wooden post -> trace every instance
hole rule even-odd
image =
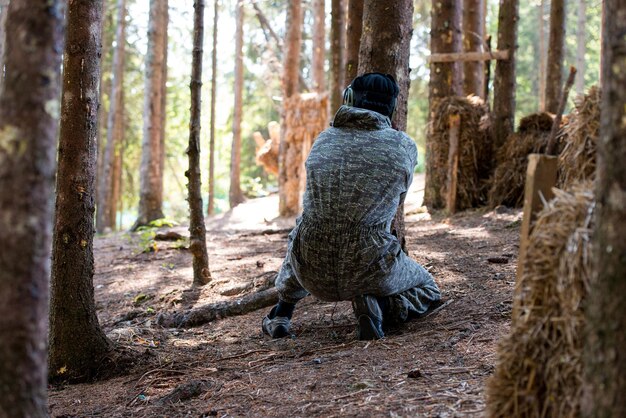
[[[457,178],[458,174],[459,148],[460,124],[460,115],[454,114],[449,116],[449,147],[448,166],[447,189],[446,211],[450,214],[456,213]]]
[[[536,213],[543,207],[543,201],[548,202],[554,195],[551,188],[556,184],[558,157],[541,154],[530,154],[528,158],[528,163],[526,180],[524,197],[523,218],[520,233],[520,243],[518,261],[517,274],[518,282],[521,277],[523,272],[523,266],[528,246],[532,223],[536,217]]]

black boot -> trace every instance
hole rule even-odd
[[[352,300],[352,307],[358,322],[357,329],[357,338],[360,340],[376,340],[384,337],[384,333],[382,329],[383,315],[380,307],[376,298],[369,295],[362,295]]]

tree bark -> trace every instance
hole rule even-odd
[[[626,242],[624,238],[626,213],[626,148],[624,141],[626,134],[626,28],[626,0],[605,0],[604,5],[606,22],[603,28],[603,49],[605,64],[603,68],[600,138],[598,144],[596,192],[597,207],[593,237],[593,281],[589,291],[589,300],[585,308],[587,319],[587,335],[584,356],[584,393],[582,405],[583,417],[626,417],[626,355],[623,348],[626,344],[626,305],[623,301],[626,290]]]
[[[345,74],[344,65],[345,29],[346,18],[345,20],[345,13],[344,0],[331,0],[331,23],[330,46],[331,56],[330,71],[331,75],[330,88],[330,109],[333,114],[341,105],[343,100],[342,93],[345,87],[344,72]]]
[[[497,46],[498,50],[509,49],[509,60],[497,60],[494,76],[493,131],[494,149],[502,146],[508,137],[514,130],[515,100],[516,82],[515,78],[517,41],[519,0],[500,0],[498,23],[498,41]],[[558,106],[558,95],[557,97],[557,108]]]
[[[465,0],[463,7],[463,50],[466,52],[479,52],[483,50],[485,19],[483,13],[485,0]],[[473,94],[482,97],[484,94],[484,61],[468,61],[463,64],[464,69],[463,86],[465,95]]]
[[[545,0],[541,0],[539,6],[539,46],[538,50],[539,56],[538,89],[539,103],[539,112],[545,112],[545,101],[546,79],[547,55],[545,33]]]
[[[6,32],[13,35],[6,38],[5,85],[0,95],[0,235],[3,246],[0,256],[0,417],[44,417],[48,415],[47,400],[48,283],[50,271],[52,203],[54,184],[56,137],[59,115],[59,105],[61,56],[63,49],[65,2],[52,0],[12,0],[7,12]]]
[[[157,320],[158,324],[165,327],[172,327],[185,328],[199,326],[225,317],[241,315],[274,305],[278,302],[278,293],[275,287],[252,293],[236,299],[206,304],[192,309],[184,313],[167,316],[159,316]]]
[[[587,25],[586,12],[586,0],[578,0],[577,33],[577,44],[576,65],[577,69],[576,90],[578,94],[584,94],[585,86],[585,76],[584,78],[585,68],[586,36]]]
[[[409,59],[412,28],[413,4],[412,0],[399,0],[392,3],[373,1],[365,1],[363,15],[363,31],[360,44],[358,73],[362,74],[375,71],[391,74],[396,80],[400,89],[395,112],[392,119],[393,126],[400,131],[405,131],[407,124],[407,107],[410,82],[409,72],[410,74]],[[404,217],[404,206],[402,201],[392,223],[392,231],[398,238],[406,253]]]
[[[146,56],[145,73],[142,155],[140,167],[140,195],[138,213],[138,217],[132,229],[136,230],[140,226],[148,225],[150,222],[164,217],[163,210],[163,164],[165,152],[163,148],[164,142],[165,106],[165,84],[167,60],[168,6],[168,0],[150,0],[150,7],[148,29],[148,43]]]
[[[236,0],[236,7],[235,60],[234,103],[234,110],[232,131],[233,135],[231,151],[230,183],[229,196],[230,209],[245,201],[241,188],[240,179],[241,148],[241,127],[243,107],[242,99],[243,95],[244,70],[243,59],[243,39],[244,7],[243,0]]]
[[[563,67],[565,44],[566,23],[565,0],[551,0],[549,39],[546,75],[547,78],[545,95],[546,111],[556,113],[559,103],[563,77]]]
[[[292,149],[295,145],[290,143],[285,140],[286,134],[288,130],[286,126],[286,113],[285,104],[288,98],[298,94],[298,84],[300,60],[300,51],[302,39],[302,25],[303,17],[301,0],[294,0],[289,2],[287,13],[286,28],[286,38],[282,80],[283,100],[283,106],[281,120],[279,158],[279,212],[280,216],[295,216],[298,211],[298,205],[294,205],[289,203],[298,200],[294,198],[288,193],[293,190],[298,190],[298,186],[294,188],[289,186],[290,182],[299,181],[299,179],[290,178],[288,168],[288,155],[296,151]]]
[[[66,41],[63,66],[63,89],[59,143],[55,217],[53,241],[50,314],[49,376],[53,379],[82,380],[88,379],[94,375],[104,356],[109,352],[110,344],[100,327],[96,314],[93,284],[94,265],[93,246],[95,202],[95,178],[97,147],[97,129],[100,68],[102,2],[89,0],[75,0],[68,6]]]
[[[450,0],[433,0],[431,12],[431,53],[448,53],[461,52],[462,47],[461,24],[462,9],[460,1]],[[430,67],[429,98],[429,120],[433,120],[432,110],[439,99],[462,94],[462,72],[460,63],[431,62]],[[443,187],[445,182],[445,173],[440,173],[436,171],[430,150],[432,146],[431,132],[429,130],[426,142],[426,180],[424,200],[425,205],[433,209],[439,209],[445,207],[445,202],[441,195],[440,191]]]
[[[325,91],[326,87],[325,76],[326,72],[324,67],[326,50],[325,47],[325,0],[313,0],[313,17],[314,21],[312,30],[313,46],[312,72],[313,86],[314,91],[321,92]]]
[[[211,88],[210,121],[209,166],[209,187],[208,206],[207,211],[208,215],[214,214],[215,210],[215,129],[216,107],[217,73],[217,46],[218,28],[219,6],[219,0],[214,0],[214,9],[212,43],[212,59]]]
[[[115,187],[116,169],[115,169],[117,157],[123,136],[124,127],[123,118],[123,80],[125,53],[125,23],[126,7],[125,0],[117,0],[117,26],[115,38],[116,46],[113,53],[112,78],[108,118],[107,123],[107,137],[103,160],[102,176],[99,181],[99,187],[97,207],[96,228],[98,232],[104,232],[105,228],[114,228],[116,216]]]
[[[201,106],[202,65],[204,26],[204,0],[194,0],[194,22],[192,67],[190,87],[191,97],[190,132],[188,150],[189,168],[185,174],[188,179],[188,201],[190,209],[190,251],[193,256],[193,285],[198,286],[204,285],[211,281],[206,243],[206,227],[204,221],[202,202],[201,181],[200,152]]]
[[[8,10],[9,0],[0,1],[0,92],[2,91],[2,87],[4,76],[4,70],[3,72],[4,64],[4,57],[6,38],[6,31],[5,31],[7,11]]]
[[[347,26],[346,43],[345,84],[349,84],[358,75],[359,59],[359,54],[361,38],[363,27],[363,20],[364,0],[348,0]]]

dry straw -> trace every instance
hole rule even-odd
[[[433,108],[432,133],[428,151],[432,160],[432,170],[429,182],[435,186],[438,192],[433,201],[432,207],[439,208],[445,207],[445,197],[447,192],[446,177],[448,170],[449,136],[449,121],[451,116],[456,114],[460,115],[459,160],[456,205],[458,210],[481,206],[486,203],[487,192],[488,188],[487,183],[492,166],[492,148],[487,133],[488,123],[488,109],[482,99],[476,96],[466,97],[448,97],[437,101]]]
[[[498,350],[498,363],[494,374],[487,383],[488,416],[493,417],[567,417],[579,415],[582,368],[581,357],[583,340],[584,314],[582,307],[588,291],[590,275],[590,236],[595,205],[590,182],[575,184],[569,193],[555,188],[555,197],[539,214],[532,232],[523,275],[518,281],[515,291],[510,334],[501,341]]]
[[[596,158],[596,147],[599,135],[600,119],[600,89],[594,86],[590,89],[586,95],[578,97],[575,102],[575,108],[570,116],[569,123],[564,127],[565,145],[559,159],[559,187],[564,188],[577,181],[595,178]]]
[[[522,207],[523,201],[528,155],[532,153],[545,153],[554,116],[548,113],[543,112],[529,115],[521,119],[518,132],[511,134],[502,148],[497,151],[496,156],[497,165],[492,180],[489,195],[489,206],[494,207],[501,205],[512,207]]]

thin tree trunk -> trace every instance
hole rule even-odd
[[[313,19],[314,21],[312,30],[313,46],[312,73],[313,87],[314,91],[322,92],[326,89],[324,64],[325,62],[325,0],[313,0]]]
[[[241,189],[240,178],[241,148],[241,127],[243,107],[242,99],[243,95],[244,70],[243,61],[243,39],[244,7],[243,0],[236,0],[236,22],[235,45],[235,70],[234,93],[233,136],[231,151],[230,184],[229,195],[229,202],[231,209],[245,200]]]
[[[460,1],[450,0],[433,0],[431,12],[431,53],[440,53],[461,52],[462,47],[461,24],[462,9]],[[446,97],[462,94],[462,68],[461,63],[444,63],[438,62],[430,64],[429,101],[429,120],[433,120],[432,110],[437,101]],[[430,150],[433,145],[431,144],[432,138],[429,130],[427,137],[426,168],[426,183],[424,199],[424,204],[432,209],[443,208],[446,204],[440,192],[445,182],[445,173],[438,171],[432,158],[433,154]]]
[[[111,173],[111,190],[108,204],[110,208],[108,223],[112,229],[117,229],[117,215],[121,198],[122,166],[123,141],[125,130],[124,115],[123,111],[124,105],[124,94],[123,89],[120,92],[120,100],[116,112],[121,113],[113,117],[121,121],[116,123],[113,128],[113,133],[115,140],[113,160],[113,165]]]
[[[500,0],[498,23],[498,37],[497,50],[509,50],[509,60],[497,60],[494,79],[493,130],[494,147],[499,148],[514,130],[514,125],[516,81],[515,82],[517,40],[519,0]]]
[[[166,56],[167,50],[168,0],[150,0],[150,6],[148,32],[148,42],[146,58],[145,72],[142,155],[140,167],[140,195],[138,213],[138,217],[132,229],[134,230],[153,221],[164,217],[162,208],[163,204],[163,177],[164,137],[165,109],[163,105],[165,96],[165,81],[167,61]]]
[[[545,97],[546,111],[556,113],[559,103],[562,84],[563,67],[565,44],[566,23],[565,0],[551,0],[549,40],[546,77],[547,75]]]
[[[217,78],[217,47],[218,27],[219,5],[219,0],[214,0],[214,6],[212,56],[211,90],[210,129],[209,184],[208,209],[207,211],[208,215],[214,214],[215,210],[215,131]]]
[[[369,1],[365,3],[363,15],[363,32],[360,45],[358,74],[362,74],[375,71],[391,74],[396,80],[400,88],[395,113],[392,120],[393,125],[400,131],[405,131],[407,124],[407,106],[410,83],[409,70],[410,43],[412,28],[413,4],[412,0],[399,0],[392,3]],[[391,227],[392,231],[398,238],[404,251],[406,252],[404,217],[404,206],[402,201],[399,206]]]
[[[202,64],[204,29],[204,0],[194,0],[194,24],[192,70],[190,86],[191,98],[190,133],[187,152],[189,160],[189,169],[185,174],[188,178],[188,201],[190,209],[190,251],[193,256],[193,285],[198,286],[204,285],[211,281],[206,243],[206,229],[204,221],[202,202],[201,181],[200,152],[201,108]]]
[[[6,38],[5,87],[0,94],[0,236],[2,240],[2,251],[0,255],[0,417],[44,417],[48,415],[47,400],[47,376],[48,304],[52,225],[52,204],[54,185],[56,138],[59,116],[59,105],[61,56],[63,49],[65,2],[52,0],[12,0],[7,12],[6,32],[13,35]]]
[[[483,50],[485,19],[483,13],[485,0],[465,0],[463,7],[463,50],[466,52],[479,52]],[[464,75],[463,79],[465,95],[473,94],[482,97],[484,93],[484,61],[468,61],[463,64],[464,68]]]
[[[593,234],[593,282],[589,289],[589,299],[585,307],[587,322],[587,334],[584,356],[584,393],[582,405],[582,415],[586,417],[626,417],[626,356],[623,351],[626,344],[626,305],[623,298],[626,293],[626,225],[624,221],[626,215],[626,155],[626,63],[626,0],[607,0],[604,2],[606,23],[603,27],[603,49],[605,64],[603,70],[600,137],[598,149],[596,192],[597,209]]]
[[[578,94],[583,94],[585,87],[585,79],[584,75],[585,71],[586,33],[587,27],[586,18],[586,0],[579,0],[578,3],[577,47],[576,64],[577,69],[576,90]]]
[[[302,29],[303,17],[301,0],[294,0],[289,2],[287,12],[285,44],[286,48],[284,56],[282,84],[283,96],[283,105],[287,99],[298,93],[298,84],[300,61],[300,52],[302,37]],[[293,216],[297,214],[297,209],[288,203],[298,199],[291,198],[288,194],[291,191],[300,189],[297,187],[290,187],[289,183],[294,181],[299,182],[299,179],[289,178],[289,156],[291,149],[295,144],[288,143],[285,139],[287,130],[284,104],[283,106],[281,120],[279,158],[279,212],[280,216]]]
[[[347,19],[346,50],[345,79],[345,83],[348,84],[358,75],[360,45],[363,26],[363,20],[364,0],[349,0]]]
[[[331,0],[331,12],[332,16],[331,23],[331,35],[330,46],[331,56],[330,71],[331,75],[330,86],[330,103],[331,113],[333,113],[339,108],[343,101],[342,92],[345,87],[344,74],[345,72],[344,67],[343,54],[345,43],[345,13],[344,0]]]
[[[108,58],[113,39],[110,33],[107,29],[107,24],[113,27],[113,21],[112,16],[107,10],[105,1],[103,8],[103,15],[101,27],[101,36],[102,44],[100,60],[100,75],[99,90],[98,113],[97,140],[97,162],[95,184],[95,198],[96,204],[101,201],[99,195],[100,191],[98,186],[103,174],[103,165],[106,134],[107,112],[104,103],[104,98],[111,89],[111,79],[105,76],[105,69],[110,70],[111,63]],[[110,98],[107,98],[110,103]]]
[[[539,110],[543,112],[545,109],[545,101],[546,79],[547,55],[545,29],[545,0],[541,0],[539,7],[539,46],[538,50],[539,56],[539,66],[538,79],[539,90],[538,94],[539,100]]]
[[[5,31],[7,11],[8,10],[9,0],[0,1],[0,92],[2,91],[2,87],[4,76],[4,56],[6,39],[6,31]]]
[[[104,153],[102,175],[99,182],[99,187],[97,207],[96,228],[98,232],[104,232],[105,228],[114,228],[116,207],[114,200],[114,193],[116,154],[119,149],[119,144],[122,139],[123,129],[123,98],[122,94],[125,53],[125,19],[126,11],[125,0],[117,0],[117,26],[115,39],[116,45],[113,55],[111,92],[109,96],[110,101],[107,125],[107,139]]]
[[[102,3],[85,0],[74,0],[68,7],[66,41],[64,60],[62,115],[60,127],[54,232],[53,242],[50,311],[49,377],[71,380],[86,380],[93,375],[110,349],[110,343],[102,331],[96,314],[93,284],[94,264],[93,247],[95,200],[95,178],[97,147],[98,91],[100,75],[100,66]]]

